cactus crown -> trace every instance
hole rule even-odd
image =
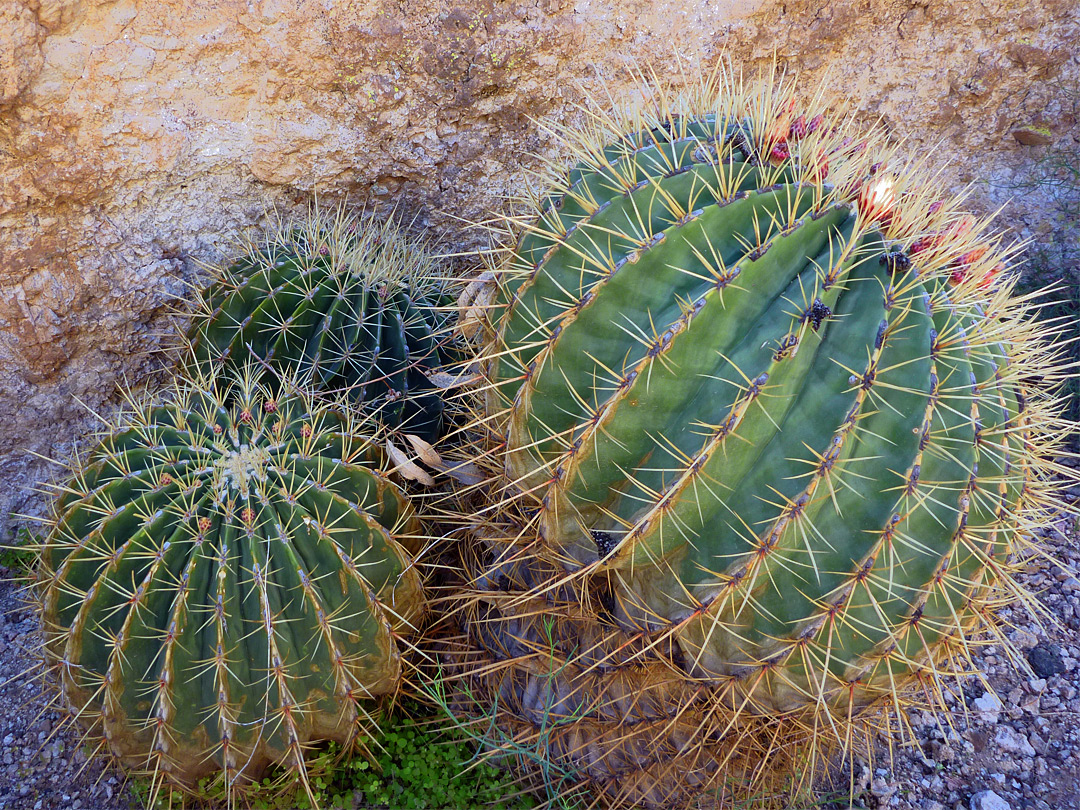
[[[501,697],[507,734],[542,734],[536,717],[571,703],[583,713],[560,732],[550,756],[584,766],[590,783],[617,803],[665,806],[721,784],[725,768],[739,760],[750,774],[744,790],[771,789],[779,755],[766,740],[786,740],[812,776],[838,747],[850,752],[872,735],[880,707],[899,725],[916,682],[931,703],[943,700],[939,675],[958,670],[1002,603],[1035,601],[1012,577],[1012,554],[1030,552],[1032,532],[1052,502],[1053,476],[1076,474],[1049,460],[1065,432],[1054,391],[1067,371],[1048,329],[1033,322],[1024,301],[1011,298],[1010,255],[988,225],[959,211],[962,198],[939,201],[918,160],[905,161],[876,131],[865,135],[820,92],[801,113],[790,79],[747,86],[722,68],[676,95],[650,86],[643,104],[609,115],[589,109],[584,129],[556,132],[572,156],[512,225],[488,318],[484,427],[497,426],[506,500],[478,544],[491,569],[474,574],[476,601],[464,620],[473,642],[500,662],[476,692]],[[546,687],[530,662],[547,645],[551,657]],[[534,616],[563,616],[546,643]]]
[[[391,220],[380,222],[371,217],[349,215],[343,207],[329,214],[314,206],[297,224],[279,221],[262,241],[249,243],[244,255],[225,270],[215,271],[215,281],[201,294],[189,333],[196,362],[240,364],[256,359],[321,391],[344,394],[350,404],[376,416],[382,423],[433,442],[444,426],[444,402],[428,376],[455,357],[448,326],[452,283],[426,246]]]
[[[422,611],[422,588],[413,560],[421,542],[415,514],[402,492],[379,472],[380,456],[364,427],[301,396],[263,386],[252,367],[178,380],[170,396],[147,405],[134,402],[61,488],[48,534],[41,547],[37,586],[46,634],[45,656],[62,689],[62,703],[124,763],[191,790],[206,776],[224,779],[229,792],[259,778],[271,763],[283,763],[304,775],[303,747],[320,740],[353,741],[364,726],[367,699],[398,690],[401,674],[400,639]]]

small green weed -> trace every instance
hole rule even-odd
[[[445,688],[446,682],[441,667],[427,673],[430,677],[420,680],[420,688],[426,700],[442,710],[442,720],[472,742],[478,748],[494,752],[506,762],[531,763],[528,769],[536,774],[546,800],[544,806],[553,810],[584,810],[589,802],[581,786],[583,780],[581,774],[559,762],[559,758],[551,755],[550,744],[552,733],[561,726],[571,725],[578,719],[573,712],[556,711],[550,704],[542,713],[535,736],[524,742],[514,738],[499,725],[497,718],[500,710],[498,705],[483,705],[465,684],[459,684],[456,701],[471,707],[465,714],[473,715],[473,721],[462,720],[459,713],[453,709]],[[549,680],[560,678],[564,664],[556,666],[554,620],[549,618],[544,621],[551,666],[548,675]]]
[[[25,582],[31,579],[36,554],[34,550],[39,540],[26,526],[19,526],[11,545],[0,545],[0,565],[10,570],[7,577],[20,582]]]
[[[508,773],[478,759],[477,746],[464,732],[439,718],[407,716],[423,709],[413,704],[383,718],[378,733],[361,741],[371,753],[371,761],[361,755],[343,756],[339,746],[332,744],[311,756],[308,765],[311,791],[319,808],[393,808],[397,810],[469,810],[486,807],[501,810],[525,810],[536,806],[536,800],[521,794]],[[312,810],[316,806],[294,776],[273,772],[234,805],[255,810]],[[164,789],[155,796],[149,780],[134,779],[131,789],[143,806],[157,810],[178,810],[226,806],[228,796],[222,780],[205,780],[199,785],[204,798],[200,801]]]
[[[427,808],[443,808],[450,810],[486,807],[524,810],[535,806],[535,801],[526,796],[519,796],[510,776],[492,765],[477,759],[477,748],[459,728],[443,726],[441,721],[408,719],[385,729],[367,744],[374,754],[374,765],[359,756],[333,767],[337,752],[333,746],[324,753],[326,768],[322,775],[314,777],[313,786],[322,806],[351,807],[354,794],[361,794],[363,804],[370,806],[420,810]],[[320,763],[314,762],[316,772]]]

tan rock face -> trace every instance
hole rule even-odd
[[[1077,125],[1067,91],[1079,88],[1074,0],[1005,0],[989,3],[733,0],[540,0],[533,2],[438,0],[311,2],[304,0],[0,0],[0,300],[0,514],[39,511],[45,501],[30,488],[55,472],[31,452],[62,459],[93,423],[84,406],[108,412],[119,380],[138,381],[158,364],[151,354],[168,335],[169,309],[199,277],[195,260],[221,260],[235,232],[255,229],[270,205],[292,206],[317,192],[386,210],[395,205],[440,231],[449,248],[476,246],[484,236],[463,226],[460,218],[478,220],[553,155],[534,118],[573,119],[586,94],[626,93],[630,86],[622,71],[635,61],[679,82],[675,48],[691,70],[727,48],[734,62],[755,69],[774,58],[805,72],[810,89],[824,72],[870,118],[880,115],[895,134],[959,162],[944,175],[950,186],[983,177],[997,183],[979,191],[984,206],[1008,195],[999,188],[1031,162],[1030,151],[1009,134],[1018,127],[1046,128],[1066,139]],[[1010,222],[1035,227],[1038,205],[1027,197]]]

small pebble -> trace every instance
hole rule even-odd
[[[1060,645],[1049,642],[1041,642],[1029,651],[1027,657],[1034,673],[1040,678],[1046,679],[1065,672],[1065,666]]]
[[[1010,803],[993,791],[985,790],[972,795],[969,804],[971,810],[1012,810]]]
[[[973,706],[980,714],[985,721],[993,723],[997,722],[999,713],[1003,707],[1001,700],[994,694],[989,692],[984,692],[982,696],[973,700]]]
[[[1024,650],[1028,650],[1038,645],[1038,637],[1033,633],[1025,629],[1020,628],[1013,634],[1012,639],[1017,648]]]
[[[1030,757],[1034,757],[1037,753],[1026,738],[1017,732],[1011,727],[1003,725],[998,728],[994,738],[994,742],[1000,749],[1009,753]]]

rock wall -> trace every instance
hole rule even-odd
[[[753,70],[776,59],[805,73],[810,87],[825,73],[865,113],[929,154],[933,165],[954,161],[942,179],[950,187],[978,180],[973,204],[984,209],[1019,195],[1001,224],[1027,236],[1045,225],[1045,193],[1015,191],[1047,146],[1077,149],[1080,23],[1073,0],[838,0],[828,3],[803,0],[396,0],[171,0],[0,0],[0,543],[11,529],[10,513],[38,513],[45,502],[34,486],[60,473],[41,457],[64,459],[94,423],[89,411],[106,412],[115,404],[118,381],[136,382],[161,364],[154,354],[172,327],[171,310],[200,277],[199,262],[222,260],[236,233],[255,231],[269,207],[292,207],[316,193],[385,210],[395,205],[438,231],[449,248],[476,246],[483,236],[461,222],[482,218],[553,153],[535,118],[571,119],[587,93],[627,92],[626,66],[651,65],[677,82],[675,50],[689,67],[709,62],[726,49],[732,60]]]

